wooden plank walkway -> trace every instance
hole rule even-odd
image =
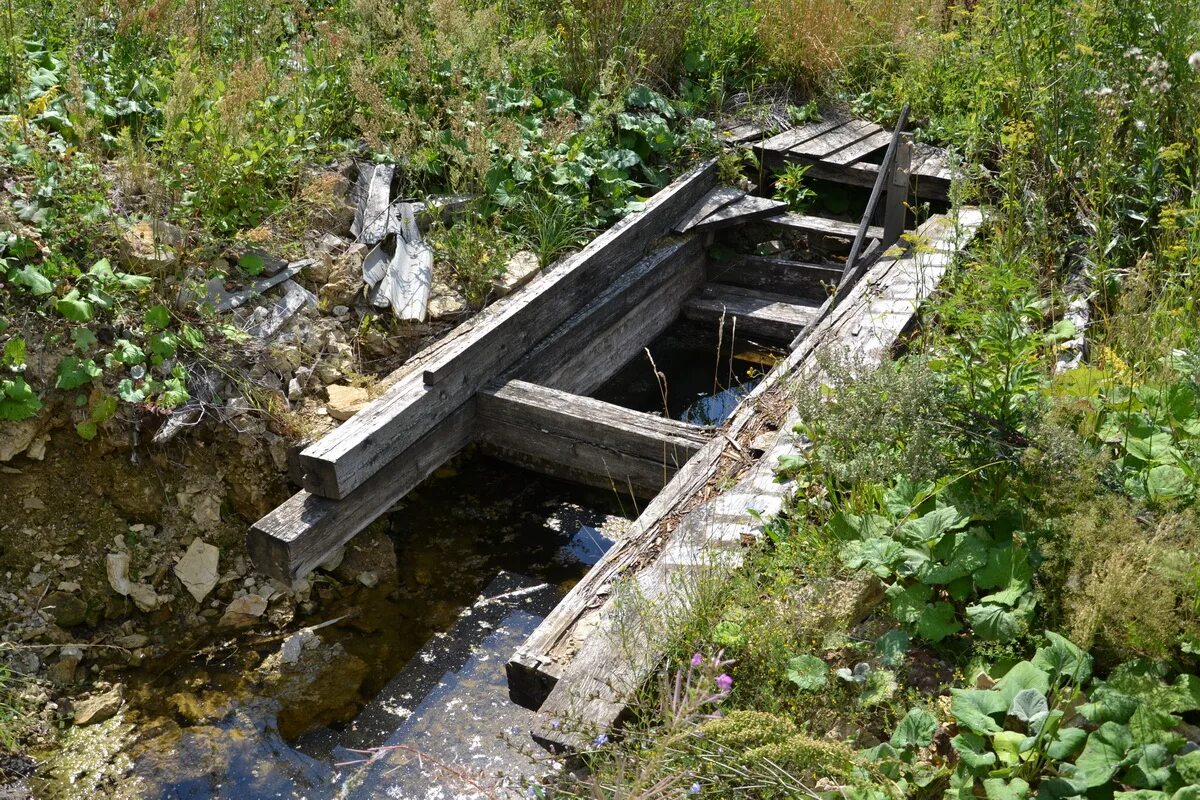
[[[778,170],[789,163],[800,163],[809,166],[807,176],[862,187],[872,187],[878,172],[878,165],[869,160],[885,151],[890,139],[889,132],[870,122],[851,118],[841,112],[829,112],[820,120],[804,124],[752,144],[766,168]],[[948,156],[944,150],[924,143],[916,143],[912,165],[912,191],[918,198],[947,201],[952,177]]]
[[[934,216],[917,231],[922,244],[906,256],[878,261],[838,305],[829,302],[814,329],[743,403],[720,435],[703,447],[648,506],[626,534],[587,575],[523,645],[508,664],[510,693],[520,702],[540,708],[534,738],[556,749],[571,749],[619,723],[629,701],[659,665],[670,636],[670,626],[686,609],[697,580],[719,575],[739,563],[742,539],[755,534],[757,524],[750,510],[769,515],[778,511],[789,488],[775,482],[772,470],[779,457],[795,448],[790,433],[795,418],[786,397],[789,377],[819,380],[818,354],[827,348],[856,353],[869,364],[881,361],[913,317],[920,302],[934,290],[955,253],[969,241],[983,219],[978,211],[964,208],[956,217]],[[767,432],[766,456],[750,465],[741,442],[760,438]],[[734,479],[734,488],[718,494],[714,487]]]

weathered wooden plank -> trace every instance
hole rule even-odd
[[[394,169],[393,165],[381,164],[363,168],[370,171],[365,196],[356,210],[354,225],[358,230],[351,230],[356,236],[356,240],[369,245],[377,244],[387,235],[388,229],[390,194]]]
[[[552,333],[506,374],[505,378],[518,378],[581,395],[589,394],[601,386],[627,362],[630,354],[647,345],[678,317],[685,299],[704,283],[704,252],[700,238],[690,237],[657,249],[623,275],[591,303]]]
[[[760,224],[776,227],[792,232],[841,239],[853,239],[857,231],[857,223],[789,212],[765,218],[759,221]],[[873,227],[868,230],[868,237],[877,238],[882,234],[882,228]]]
[[[724,285],[769,292],[821,302],[839,282],[842,272],[841,268],[811,264],[773,257],[746,256],[723,264],[709,259],[707,275],[710,281]]]
[[[721,209],[745,197],[745,192],[731,187],[721,187],[710,192],[695,205],[684,214],[680,222],[675,225],[674,232],[683,233],[687,232],[711,215]]]
[[[705,322],[724,320],[730,325],[735,317],[737,334],[763,337],[790,342],[800,331],[814,320],[820,304],[790,296],[718,284],[709,284],[696,296],[685,303],[684,314],[690,319]]]
[[[486,388],[477,395],[478,439],[487,450],[526,466],[561,477],[649,497],[657,493],[675,472],[711,438],[699,427],[515,379],[499,386]]]
[[[878,129],[875,133],[847,147],[841,149],[827,156],[823,159],[827,164],[836,165],[846,165],[854,163],[886,147],[890,141],[891,136],[890,132]]]
[[[811,158],[822,159],[844,148],[854,144],[872,135],[880,130],[879,126],[864,120],[850,120],[843,125],[809,141],[790,149],[787,154]]]
[[[757,148],[764,151],[773,152],[785,152],[801,144],[828,132],[844,124],[848,121],[845,117],[838,115],[829,115],[821,120],[805,124],[782,132],[760,143]]]
[[[702,488],[711,481],[727,447],[724,437],[714,439],[697,454],[652,502],[621,539],[545,620],[507,664],[511,695],[520,702],[541,708],[534,738],[559,748],[572,746],[581,732],[601,732],[618,723],[629,699],[657,667],[670,634],[669,623],[686,610],[691,587],[708,571],[727,569],[738,561],[737,540],[755,525],[748,508],[777,509],[785,489],[773,481],[771,467],[792,445],[787,434],[795,420],[794,412],[780,425],[769,453],[728,492],[687,511]],[[855,348],[869,364],[881,360],[911,319],[920,301],[935,289],[955,251],[968,241],[982,220],[978,211],[964,208],[955,220],[935,216],[917,232],[927,244],[902,258],[879,260],[839,305],[832,305],[814,331],[755,389],[729,422],[730,438],[747,429],[764,394],[786,391],[785,376],[820,380],[819,353],[828,347]],[[685,510],[681,524],[671,523]]]
[[[761,218],[783,213],[788,209],[788,203],[771,199],[747,195],[722,207],[708,215],[700,221],[690,225],[689,230],[693,232],[708,231],[724,228]]]
[[[879,169],[879,165],[866,161],[861,161],[848,165],[833,165],[817,160],[788,153],[764,151],[762,156],[764,165],[767,169],[778,171],[791,162],[809,164],[808,177],[854,186],[869,188],[873,186]],[[949,168],[923,166],[921,171],[913,172],[911,192],[920,199],[943,202],[948,199],[951,176]]]
[[[722,131],[721,136],[726,143],[733,144],[739,144],[760,139],[766,131],[763,126],[752,122],[743,123]]]
[[[500,300],[463,325],[467,328],[428,360],[422,375],[406,377],[336,430],[304,451],[301,456],[306,472],[306,489],[334,499],[346,496],[400,452],[434,428],[436,424],[484,385],[520,359],[530,348],[602,292],[674,224],[677,218],[713,187],[715,163],[711,161],[697,167],[649,200],[643,211],[631,215],[598,237],[581,251],[557,262],[520,290]]]
[[[449,414],[436,429],[428,433],[340,502],[300,491],[253,525],[247,537],[247,548],[257,569],[288,584],[306,574],[323,561],[335,550],[367,526],[473,440],[476,405],[472,399]]]

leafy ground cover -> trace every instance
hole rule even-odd
[[[1200,29],[1186,3],[1035,2],[945,8],[917,24],[922,50],[897,44],[872,60],[837,63],[828,89],[870,117],[887,118],[909,101],[923,136],[952,146],[963,156],[965,175],[955,186],[956,200],[989,204],[987,230],[947,278],[902,357],[870,373],[829,353],[827,385],[796,389],[807,453],[779,467],[798,488],[788,511],[766,524],[764,542],[733,581],[700,587],[699,613],[680,621],[677,659],[719,652],[728,690],[701,708],[652,699],[624,740],[591,754],[596,777],[569,791],[609,797],[713,796],[718,797],[1192,798],[1200,795],[1197,750],[1200,739],[1200,532],[1196,430],[1200,392],[1197,331],[1197,105],[1200,101]],[[1092,321],[1083,365],[1064,363],[1080,332],[1064,314],[1083,278]]]

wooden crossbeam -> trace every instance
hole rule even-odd
[[[839,282],[842,274],[842,268],[803,263],[782,258],[747,256],[724,263],[709,261],[707,274],[710,281],[728,286],[761,291],[821,302]]]
[[[716,209],[700,220],[689,223],[687,230],[695,232],[716,230],[783,213],[788,210],[788,203],[776,200],[750,195],[746,195]]]
[[[789,212],[759,220],[759,224],[775,227],[789,232],[803,234],[813,237],[819,237],[826,249],[835,249],[830,246],[833,241],[845,240],[845,249],[849,249],[849,244],[857,232],[857,223]],[[870,238],[879,238],[882,234],[882,228],[872,227],[867,234]]]
[[[477,396],[477,438],[485,450],[520,465],[557,477],[651,498],[712,436],[699,427],[523,381],[515,380],[483,390]]]
[[[769,338],[779,341],[790,341],[813,320],[820,304],[791,296],[718,284],[708,284],[697,296],[690,299],[684,306],[684,314],[690,319],[705,322],[722,320],[739,334]]]
[[[336,499],[345,497],[437,425],[481,388],[519,360],[526,352],[610,285],[714,185],[715,161],[702,164],[654,196],[641,212],[633,214],[596,238],[588,246],[546,270],[519,291],[494,303],[466,324],[463,331],[426,360],[423,373],[406,377],[336,430],[303,451],[300,458],[305,474],[305,487],[312,493]]]

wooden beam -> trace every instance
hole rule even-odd
[[[401,455],[343,499],[337,501],[300,491],[253,525],[248,534],[247,547],[257,569],[286,583],[291,583],[327,559],[335,550],[373,522],[421,482],[472,441],[475,419],[475,404],[473,400],[461,406]]]
[[[799,145],[845,124],[849,120],[841,115],[834,114],[827,116],[821,120],[804,124],[780,133],[760,143],[758,147],[764,150],[775,152],[785,152]]]
[[[874,134],[880,130],[879,126],[864,120],[850,120],[843,125],[817,137],[790,149],[788,154],[820,159],[827,157]]]
[[[729,187],[722,187],[711,191],[683,215],[682,219],[673,227],[676,233],[686,233],[715,212],[745,197],[746,193],[738,189]]]
[[[519,360],[534,345],[596,297],[675,224],[676,220],[713,186],[716,162],[710,161],[695,168],[649,200],[643,210],[622,220],[579,252],[557,262],[518,291],[496,302],[464,325],[465,329],[425,360],[421,374],[405,378],[347,422],[302,453],[308,491],[331,498],[344,498],[391,460],[421,438],[483,386]]]
[[[506,374],[505,378],[517,378],[580,395],[591,394],[620,370],[633,354],[649,344],[679,316],[685,299],[703,285],[705,278],[705,254],[700,238],[693,236],[667,244],[649,255],[622,276],[586,307],[557,329]]]
[[[869,364],[884,358],[921,303],[935,288],[955,253],[971,238],[983,218],[976,209],[962,209],[954,220],[935,216],[918,231],[927,244],[905,257],[878,261],[839,305],[827,304],[829,310],[811,334],[745,400],[728,423],[727,434],[708,443],[650,504],[629,529],[524,643],[507,665],[511,697],[540,710],[534,738],[559,748],[572,746],[585,731],[589,737],[613,727],[621,718],[630,699],[658,667],[670,638],[670,623],[688,610],[689,589],[706,575],[718,576],[739,563],[741,538],[758,525],[750,509],[775,514],[789,489],[774,480],[773,466],[792,447],[789,430],[797,420],[794,412],[775,423],[774,443],[756,465],[745,471],[732,489],[712,496],[707,490],[717,477],[738,478],[741,460],[728,440],[755,434],[763,423],[759,408],[776,405],[767,398],[786,395],[791,379],[820,380],[820,354],[827,348],[856,351]]]
[[[820,304],[790,296],[717,284],[709,284],[697,295],[684,304],[684,315],[690,319],[703,322],[723,321],[740,335],[760,336],[780,341],[789,342],[814,320]]]
[[[789,208],[788,203],[767,198],[746,195],[716,210],[698,222],[692,223],[688,229],[693,232],[710,231],[725,228],[753,220],[784,213]]]
[[[758,220],[760,224],[770,226],[789,232],[807,235],[811,241],[814,236],[825,249],[835,249],[831,245],[837,244],[841,249],[848,250],[850,242],[856,234],[858,223],[790,212]],[[867,236],[878,239],[882,234],[882,228],[872,227]],[[844,239],[844,247],[840,246]]]
[[[836,287],[842,275],[842,268],[838,267],[811,264],[773,257],[746,256],[724,263],[709,260],[707,273],[709,281],[724,285],[767,292],[820,302],[830,294],[830,287]]]
[[[711,438],[700,427],[518,380],[482,390],[477,396],[477,438],[486,450],[518,464],[558,477],[647,497],[657,494],[678,469]]]

